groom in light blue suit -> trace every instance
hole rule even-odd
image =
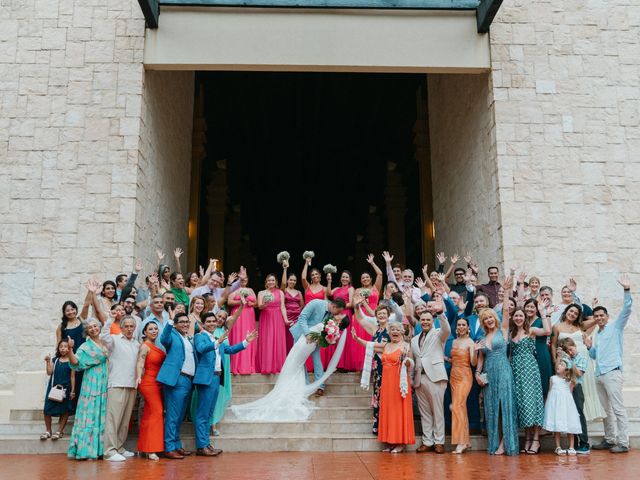
[[[339,323],[343,316],[341,313],[346,305],[343,299],[337,299],[331,300],[312,300],[304,307],[296,323],[289,329],[296,343],[302,335],[307,336],[311,327],[323,321],[330,316],[334,316],[335,320]],[[312,353],[314,371],[314,376],[317,381],[324,373],[320,355],[320,348],[318,345]],[[325,384],[321,385],[316,393],[319,395],[324,395]]]

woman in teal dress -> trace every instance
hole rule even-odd
[[[525,429],[526,434],[524,446],[520,453],[536,454],[540,451],[539,433],[544,417],[544,402],[540,377],[540,372],[536,358],[535,337],[548,335],[551,331],[550,322],[550,314],[545,320],[543,329],[530,326],[523,309],[518,308],[511,314],[510,335],[511,359],[515,388],[518,419],[518,427]],[[503,316],[509,315],[504,311]]]
[[[80,460],[89,459],[97,459],[103,455],[103,440],[106,417],[107,387],[107,364],[108,352],[105,346],[100,342],[99,337],[101,326],[99,321],[92,319],[86,324],[85,331],[87,338],[86,342],[75,352],[71,351],[69,355],[69,361],[74,371],[84,371],[83,381],[79,396],[73,427],[69,443],[68,457]],[[73,340],[70,340],[70,347],[73,348]]]
[[[554,372],[552,360],[549,347],[549,334],[543,335],[539,335],[535,336],[536,359],[540,373],[541,385],[543,393],[543,398],[546,399],[549,389],[550,379]],[[525,302],[523,307],[527,321],[532,328],[544,329],[544,323],[540,314],[537,300],[530,298]]]
[[[230,358],[228,354],[223,354],[221,359],[222,365],[222,377],[218,395],[212,417],[211,422],[214,428],[214,435],[220,434],[215,427],[222,419],[227,408],[231,402],[232,394]],[[224,333],[230,331],[244,309],[247,302],[246,297],[241,297],[241,305],[230,318],[226,310],[220,310],[216,313],[217,327],[214,333],[215,338],[221,338]],[[191,404],[191,419],[195,418],[195,410],[197,406],[197,393],[194,389]],[[224,342],[227,347],[230,345],[227,338]]]
[[[495,311],[489,308],[485,308],[480,311],[478,319],[485,333],[485,338],[477,343],[476,347],[480,352],[475,377],[479,385],[483,386],[485,419],[488,437],[488,453],[498,455],[517,455],[519,451],[518,446],[518,434],[517,415],[514,380],[511,367],[507,355],[508,316],[501,324]],[[482,374],[483,370],[487,374],[488,384],[484,383]]]

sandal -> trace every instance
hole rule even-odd
[[[538,440],[533,440],[530,447],[526,452],[527,454],[534,455],[538,454],[540,450],[540,441]],[[537,442],[537,448],[532,448],[534,444],[536,444]]]
[[[63,438],[64,435],[63,432],[58,432],[60,431],[53,433],[51,437],[52,440],[55,441],[61,438]]]
[[[392,452],[392,451],[394,447],[390,446],[387,447],[382,450],[383,453],[388,453]]]
[[[561,447],[557,447],[554,452],[557,455],[562,456],[567,454],[566,450],[562,449]]]
[[[40,436],[40,440],[44,441],[52,437],[51,432],[45,432]]]
[[[403,453],[405,450],[405,446],[396,446],[396,447],[392,449],[390,453],[395,454]]]

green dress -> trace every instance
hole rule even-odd
[[[527,336],[516,342],[511,339],[511,362],[515,387],[516,402],[518,417],[518,428],[524,428],[542,425],[544,417],[544,403],[539,369],[536,360],[536,353],[535,340]]]
[[[107,390],[107,351],[98,346],[93,340],[87,339],[85,343],[80,346],[75,354],[78,360],[78,365],[71,365],[72,370],[84,371],[84,374],[68,449],[68,457],[78,459],[95,459],[103,455],[104,442],[103,441],[106,418]]]
[[[216,402],[211,421],[211,424],[217,424],[222,420],[225,411],[232,399],[231,379],[230,358],[228,354],[224,354],[222,357],[222,366],[223,370],[224,386],[220,385]],[[192,393],[192,398],[190,408],[190,417],[194,419],[197,407],[197,391],[195,388]],[[219,327],[214,331],[214,335],[217,339],[224,334],[225,330],[223,327]],[[229,346],[228,338],[223,343]]]
[[[548,343],[549,336],[537,336],[535,339],[536,359],[540,373],[541,383],[544,398],[546,399],[549,389],[550,379],[554,371]],[[543,324],[542,320],[539,316],[531,325],[531,327],[539,328],[543,329]]]

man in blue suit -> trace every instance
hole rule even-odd
[[[163,385],[165,414],[164,427],[165,457],[171,459],[181,459],[192,453],[183,450],[179,435],[180,425],[185,416],[188,400],[192,387],[192,381],[196,368],[196,358],[195,349],[192,342],[187,335],[190,322],[187,313],[175,313],[170,308],[169,313],[169,319],[162,332],[160,340],[166,351],[166,357],[157,376],[157,381]]]
[[[248,332],[244,341],[233,346],[229,346],[223,343],[227,336],[227,332],[218,339],[213,334],[217,327],[217,320],[214,313],[208,312],[201,317],[205,330],[195,336],[195,347],[198,359],[193,383],[196,387],[198,395],[196,412],[194,421],[196,437],[196,455],[205,456],[218,456],[223,450],[214,449],[210,442],[209,434],[212,416],[216,404],[220,382],[224,374],[222,368],[222,355],[227,354],[235,354],[245,349],[249,343],[257,338],[257,331]]]
[[[339,324],[345,315],[341,314],[346,305],[344,299],[338,298],[330,301],[324,300],[313,300],[304,307],[296,323],[289,329],[294,339],[294,344],[303,335],[307,336],[311,327],[323,321],[333,315],[335,322]],[[313,364],[314,368],[314,379],[319,379],[324,373],[320,355],[320,347],[318,346],[312,353]],[[324,390],[325,386],[321,385],[315,393],[320,396],[324,395]]]

